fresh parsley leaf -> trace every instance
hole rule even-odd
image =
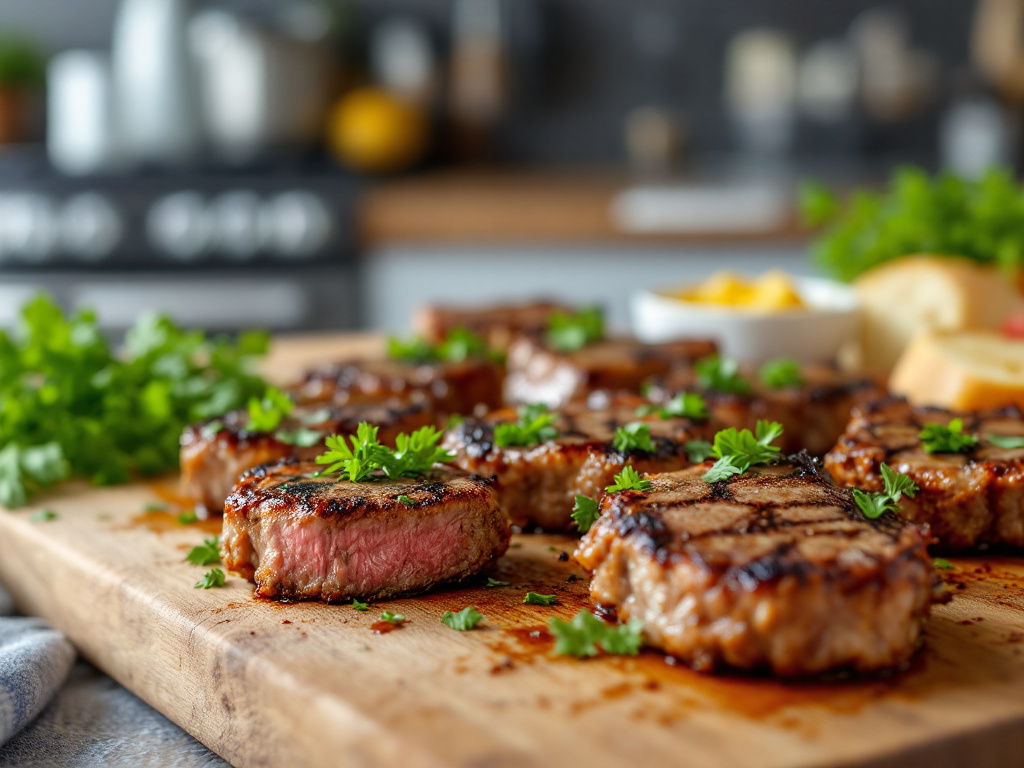
[[[473,629],[485,617],[474,607],[467,607],[457,613],[446,611],[441,619],[442,623],[454,630],[461,631],[467,631]]]
[[[554,312],[548,320],[546,338],[549,346],[557,352],[572,352],[604,338],[604,320],[602,311],[596,306],[582,308],[574,313]]]
[[[787,387],[798,387],[803,385],[805,381],[801,373],[799,364],[795,359],[781,358],[766,363],[759,369],[759,375],[763,383],[773,389],[779,389]]]
[[[409,434],[402,433],[396,436],[396,449],[383,459],[383,469],[386,475],[393,479],[405,477],[412,478],[420,477],[433,468],[435,463],[449,462],[454,458],[454,454],[437,446],[444,433],[429,424]]]
[[[963,433],[963,422],[961,418],[953,418],[947,426],[934,423],[925,424],[918,436],[927,454],[940,453],[958,453],[975,446],[978,442],[978,438],[972,435]]]
[[[617,428],[614,434],[612,444],[617,451],[624,452],[637,451],[653,453],[656,449],[651,436],[649,426],[641,422],[633,422]]]
[[[581,534],[588,532],[599,516],[597,501],[584,495],[576,495],[573,510],[571,516],[576,523]]]
[[[352,598],[352,607],[356,610],[362,612],[368,610],[368,603],[364,603],[357,600],[358,599]]]
[[[704,420],[710,416],[705,399],[698,393],[683,392],[676,395],[661,408],[650,404],[638,407],[635,414],[639,417],[643,417],[655,413],[659,414],[662,419],[679,418],[685,418],[693,420]]]
[[[358,425],[356,435],[349,437],[351,448],[347,445],[343,436],[331,435],[325,438],[326,451],[315,459],[317,464],[330,465],[322,471],[325,475],[340,471],[343,479],[347,479],[353,482],[362,482],[376,470],[383,468],[385,462],[391,460],[391,452],[384,446],[380,444],[377,438],[379,427],[363,422]]]
[[[544,404],[528,404],[520,407],[518,411],[518,423],[499,423],[494,426],[494,443],[500,447],[523,446],[536,445],[554,439],[558,436],[558,429],[552,425],[556,417]]]
[[[188,510],[181,513],[177,516],[177,521],[182,524],[188,524],[196,522],[198,520],[198,516],[194,510]]]
[[[199,588],[208,589],[225,586],[226,582],[226,576],[223,570],[219,569],[213,569],[207,572],[200,581],[195,584],[195,588]]]
[[[530,591],[526,595],[524,599],[524,604],[528,604],[545,606],[549,606],[557,604],[558,600],[556,595],[545,595]]]
[[[485,586],[487,588],[492,588],[509,586],[511,582],[498,580],[488,577]]]
[[[55,442],[25,448],[13,442],[6,445],[0,452],[0,505],[10,508],[22,506],[26,503],[30,494],[36,490],[53,484],[65,478],[68,473],[68,468],[63,456],[61,445]],[[12,406],[8,405],[4,410],[10,410]]]
[[[903,495],[913,499],[919,489],[912,479],[891,469],[887,464],[883,463],[880,468],[883,480],[883,491],[879,493],[868,493],[856,488],[852,489],[853,499],[866,518],[871,519],[877,519],[889,511],[895,512],[898,508],[898,503]]]
[[[558,655],[569,655],[581,658],[596,656],[600,649],[609,654],[624,655],[636,655],[643,641],[642,622],[634,619],[627,623],[614,626],[609,626],[588,611],[582,610],[568,622],[553,616],[549,621],[549,630],[556,640],[554,653]]]
[[[700,388],[724,393],[743,394],[749,394],[753,391],[750,383],[740,375],[738,363],[730,359],[724,359],[715,354],[698,360],[694,364],[697,384]]]
[[[407,495],[402,494],[397,497],[397,501],[405,505],[409,506],[413,506],[416,502],[411,498]]]
[[[464,327],[460,326],[452,329],[444,340],[436,345],[432,345],[421,337],[415,336],[407,340],[403,340],[396,337],[389,337],[387,341],[387,353],[390,358],[416,364],[424,364],[438,362],[460,362],[472,358],[500,360],[505,356],[499,351],[491,349],[484,338]]]
[[[991,444],[999,448],[1013,450],[1024,448],[1024,436],[1014,436],[990,434],[985,436]]]
[[[630,465],[626,465],[621,472],[614,476],[614,484],[606,487],[606,492],[610,493],[627,490],[634,490],[644,492],[651,490],[651,482],[641,478],[634,468]]]
[[[416,364],[424,364],[438,361],[438,357],[435,349],[431,344],[421,337],[415,336],[407,340],[403,340],[397,337],[389,336],[386,342],[387,357],[393,359]]]
[[[770,464],[776,461],[781,450],[778,446],[771,444],[784,432],[780,423],[761,420],[756,424],[756,436],[747,429],[727,428],[716,433],[710,455],[718,460],[702,478],[709,483],[725,480],[734,475],[741,474],[754,465]]]
[[[942,558],[934,558],[933,563],[934,567],[938,569],[949,570],[954,568],[953,564],[949,560]]]
[[[271,386],[267,388],[262,398],[251,397],[248,403],[248,422],[245,430],[252,432],[273,432],[291,411],[294,405],[291,399],[279,389]]]
[[[381,614],[381,620],[389,623],[398,624],[404,623],[406,619],[405,615],[393,613],[385,609]]]
[[[884,493],[890,497],[894,502],[898,502],[901,496],[905,495],[909,498],[914,498],[919,489],[913,479],[906,475],[897,472],[891,469],[888,465],[883,463],[880,468],[883,480],[884,489]]]
[[[203,566],[215,564],[220,562],[219,537],[215,536],[203,540],[203,543],[192,548],[186,556],[185,561],[196,565]]]
[[[145,512],[163,512],[167,511],[167,507],[164,503],[158,502],[149,502],[144,505],[143,510]]]
[[[311,447],[321,443],[324,439],[324,434],[320,431],[304,428],[298,428],[289,430],[278,430],[274,433],[274,437],[282,443],[299,447]]]
[[[50,509],[45,508],[36,511],[29,518],[31,522],[46,522],[54,520],[58,518],[58,514],[54,511]]]
[[[214,420],[203,426],[201,430],[205,437],[212,437],[225,429],[224,421]]]
[[[713,449],[712,443],[701,439],[688,441],[685,446],[688,460],[694,463],[702,463],[710,456]]]

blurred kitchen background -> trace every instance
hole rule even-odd
[[[605,304],[614,323],[624,324],[630,290],[702,277],[715,269],[811,271],[794,203],[800,179],[811,177],[842,187],[880,182],[903,161],[972,175],[995,162],[1018,166],[1024,93],[1024,0],[907,0],[880,5],[868,0],[335,0],[0,0],[0,326],[12,323],[21,301],[43,286],[69,306],[93,305],[107,328],[122,329],[142,310],[160,309],[186,324],[225,329],[256,325],[281,330],[403,328],[413,307],[426,300],[471,303],[537,294]]]

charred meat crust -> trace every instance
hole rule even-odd
[[[576,559],[594,573],[591,594],[595,601],[616,606],[620,617],[643,619],[647,641],[703,670],[732,667],[747,669],[764,668],[784,676],[813,675],[841,670],[872,671],[900,665],[912,656],[921,639],[921,627],[932,603],[945,595],[925,548],[927,531],[889,514],[876,521],[866,520],[854,505],[850,491],[837,488],[808,455],[802,453],[778,465],[712,484],[702,483],[703,467],[650,477],[651,492],[625,491],[604,497],[601,517],[582,541]]]
[[[958,413],[939,408],[912,406],[899,397],[886,397],[858,406],[846,430],[825,460],[825,467],[839,484],[876,491],[882,489],[881,464],[885,463],[912,478],[920,489],[914,498],[901,498],[900,514],[910,521],[929,524],[936,550],[953,552],[983,545],[1024,547],[1024,449],[1003,449],[992,444],[987,435],[1024,436],[1024,415],[1015,407],[983,412]],[[959,453],[926,454],[918,435],[927,423],[947,424],[953,418],[962,418],[964,433],[978,437],[978,444]]]

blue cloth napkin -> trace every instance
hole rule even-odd
[[[0,746],[33,719],[53,697],[66,679],[76,656],[74,649],[62,634],[50,628],[39,619],[10,616],[12,605],[6,593],[0,590],[0,627]]]

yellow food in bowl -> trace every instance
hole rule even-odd
[[[685,301],[763,311],[781,311],[804,308],[806,306],[796,289],[791,278],[781,271],[772,270],[752,281],[734,273],[726,271],[717,272],[698,286],[671,293],[671,296]]]

